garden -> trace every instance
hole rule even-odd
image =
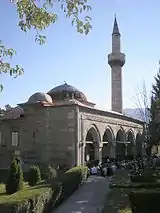
[[[67,171],[62,174],[57,176],[57,171],[53,168],[50,165],[45,172],[45,174],[41,172],[40,167],[36,165],[31,166],[27,174],[26,178],[23,177],[23,173],[21,169],[19,161],[15,160],[11,163],[9,172],[5,182],[0,184],[0,212],[11,213],[48,213],[52,212],[54,208],[55,208],[65,200],[86,180],[88,171],[87,167],[75,167]]]
[[[127,170],[119,171],[117,171],[110,184],[110,190],[106,197],[104,209],[103,209],[102,213],[152,213],[159,213],[160,211],[160,175],[159,171],[158,171],[154,169],[148,168],[143,173],[134,175],[135,174],[129,175]]]

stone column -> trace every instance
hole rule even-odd
[[[134,157],[136,157],[136,144],[133,144],[132,151]]]
[[[84,143],[80,143],[80,151],[81,155],[80,153],[81,159],[80,160],[80,164],[83,165],[85,164],[85,150],[86,144]]]
[[[142,145],[142,154],[143,156],[146,155],[146,143],[143,142]]]
[[[125,157],[127,157],[128,153],[127,151],[129,150],[127,150],[128,144],[125,144]]]
[[[98,142],[95,142],[93,143],[94,147],[94,154],[95,160],[99,160],[99,146]]]
[[[102,154],[103,144],[101,142],[99,145],[99,158],[98,159],[101,164],[102,161]]]
[[[110,143],[110,150],[109,157],[111,158],[115,158],[115,144],[114,143]]]

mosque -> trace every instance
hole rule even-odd
[[[10,108],[1,116],[0,125],[0,169],[7,169],[13,157],[19,157],[22,163],[23,169],[26,170],[33,164],[41,164],[46,165],[51,164],[55,166],[60,165],[66,165],[70,167],[74,165],[83,165],[90,160],[97,160],[101,161],[105,157],[110,157],[112,158],[141,155],[145,155],[146,145],[143,139],[143,122],[124,115],[122,113],[122,68],[125,63],[125,54],[121,53],[121,36],[116,19],[115,17],[112,35],[112,53],[108,55],[108,63],[111,67],[112,103],[112,111],[106,111],[98,109],[95,104],[88,100],[85,94],[74,87],[65,83],[52,89],[46,93],[38,92],[31,96],[26,103],[19,104],[14,108]]]

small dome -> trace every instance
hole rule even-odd
[[[52,100],[51,96],[45,93],[38,92],[34,94],[28,99],[28,103],[34,103],[43,102],[47,102],[51,103],[52,101]]]
[[[76,88],[72,86],[67,84],[66,82],[65,84],[63,84],[54,88],[47,93],[52,97],[53,100],[62,100],[68,97],[73,98],[80,101],[82,100],[83,101],[87,101],[87,99],[85,95],[80,91]]]

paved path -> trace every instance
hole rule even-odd
[[[107,178],[105,178],[97,176],[91,176],[83,186],[82,186],[72,195],[53,212],[54,213],[101,213],[102,210],[104,205],[105,196],[108,191],[109,191],[108,182]]]

